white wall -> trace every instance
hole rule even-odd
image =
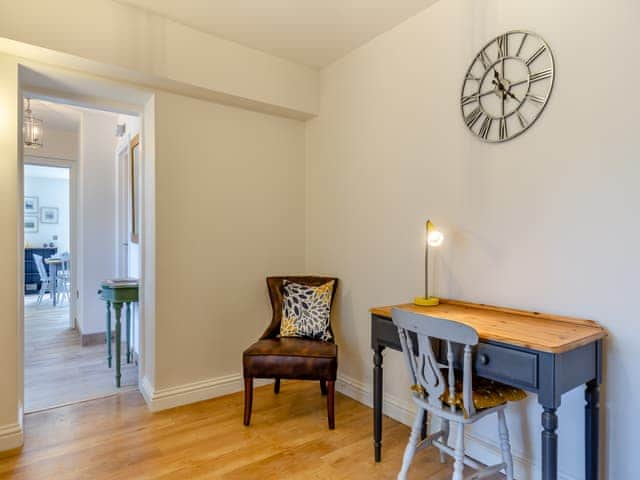
[[[38,157],[44,158],[76,161],[78,157],[78,146],[79,144],[78,131],[59,129],[54,127],[49,124],[44,125],[43,146],[39,148],[35,148],[25,147],[24,152],[25,157],[28,157],[37,162]]]
[[[240,386],[241,352],[258,338],[271,317],[265,281],[266,275],[299,272],[304,269],[304,126],[302,122],[275,117],[180,96],[158,92],[155,101],[156,251],[155,390],[201,382],[208,384],[227,375],[237,376],[236,385]]]
[[[638,121],[640,98],[634,94],[640,70],[640,57],[631,53],[636,44],[640,4],[634,0],[601,1],[449,0],[440,2],[323,70],[320,116],[307,124],[307,272],[335,274],[342,279],[335,334],[341,347],[340,376],[372,386],[369,306],[406,302],[423,291],[423,222],[429,217],[445,231],[446,242],[436,263],[435,292],[441,296],[596,319],[609,330],[602,408],[606,479],[633,479],[640,470],[640,461],[632,446],[637,443],[638,423],[633,413],[640,398],[640,383],[636,380],[639,334],[635,301],[640,267],[638,209],[640,194],[637,184],[640,177]],[[459,109],[460,88],[466,68],[481,46],[502,31],[519,28],[535,30],[549,42],[557,61],[557,83],[550,102],[538,123],[522,136],[501,146],[481,143],[466,130]],[[583,479],[583,391],[579,389],[565,396],[560,411],[560,468],[565,478]],[[525,474],[528,459],[539,465],[540,410],[535,397],[509,410],[514,452],[522,459],[519,478],[535,478]],[[386,353],[386,394],[408,404],[408,385],[399,353]],[[496,424],[489,420],[473,434],[496,444]]]
[[[53,207],[58,209],[58,224],[42,223],[40,214],[38,214],[39,227],[37,233],[25,233],[25,244],[34,247],[42,247],[44,243],[53,242],[60,252],[68,252],[70,244],[70,189],[70,183],[69,179],[50,178],[25,176],[24,181],[24,196],[38,196],[40,210],[44,207]],[[55,235],[58,239],[54,240]]]
[[[19,347],[23,340],[22,332],[17,328],[20,301],[23,290],[16,278],[22,278],[23,266],[18,264],[18,249],[20,245],[21,234],[18,224],[23,211],[23,206],[19,200],[22,187],[19,181],[21,174],[19,170],[18,147],[18,87],[17,64],[13,58],[0,54],[0,206],[0,249],[3,253],[4,259],[1,269],[0,282],[0,302],[4,312],[0,319],[0,364],[5,367],[0,377],[0,451],[15,448],[22,444],[21,412],[22,408],[22,376],[17,368]]]
[[[105,306],[97,294],[101,281],[115,276],[116,268],[116,193],[115,150],[117,140],[115,136],[116,115],[94,110],[83,110],[80,133],[80,155],[78,185],[79,210],[78,235],[79,254],[78,263],[78,284],[79,296],[78,300],[79,326],[82,334],[104,332]]]

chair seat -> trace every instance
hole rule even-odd
[[[499,406],[511,401],[519,401],[525,399],[527,395],[523,390],[488,379],[476,375],[473,378],[473,402],[476,410],[482,410]],[[460,408],[467,414],[463,404],[462,383],[456,381],[454,400],[453,404],[456,408]],[[447,387],[445,391],[439,398],[446,405],[451,406],[449,395],[449,390]]]
[[[244,377],[318,380],[335,380],[337,371],[337,344],[299,338],[276,338],[272,339],[261,339],[243,352]]]

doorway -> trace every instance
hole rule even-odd
[[[121,186],[122,173],[119,154],[123,143],[129,144],[130,132],[142,124],[137,117],[54,101],[47,99],[30,99],[31,115],[39,120],[42,136],[40,145],[23,147],[24,210],[24,411],[29,413],[115,394],[138,387],[138,343],[135,336],[121,338],[120,343],[133,345],[133,355],[122,358],[121,387],[116,387],[114,369],[108,362],[106,340],[114,343],[113,326],[108,332],[105,323],[106,303],[96,294],[103,280],[116,278],[131,271],[129,257],[124,273],[119,266],[121,225],[129,225],[129,209],[120,207],[124,200],[129,206],[129,176]],[[132,325],[137,337],[138,309],[133,308]],[[127,135],[117,134],[128,127]]]

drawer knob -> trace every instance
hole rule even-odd
[[[481,364],[483,365],[487,365],[489,362],[489,358],[487,354],[481,354],[479,359]]]

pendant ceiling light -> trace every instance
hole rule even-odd
[[[25,145],[32,148],[39,148],[43,146],[42,140],[43,134],[43,121],[33,116],[30,106],[30,99],[27,99],[27,107],[24,113],[23,130],[23,137]]]

